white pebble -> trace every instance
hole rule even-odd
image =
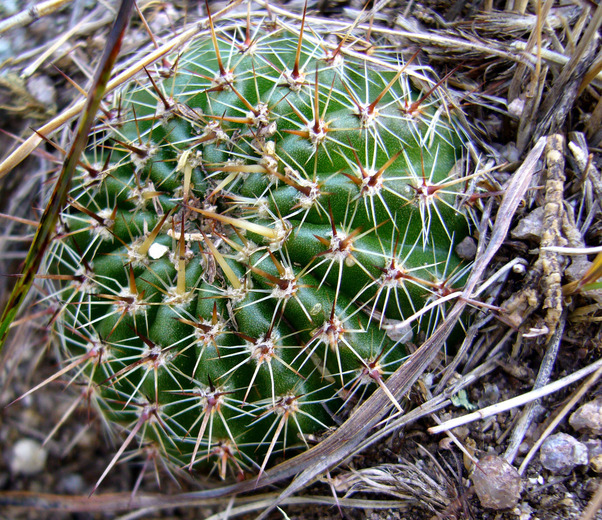
[[[515,98],[513,101],[508,104],[508,113],[515,118],[519,118],[521,116],[524,109],[525,101],[519,98]]]
[[[165,253],[169,251],[169,247],[159,243],[153,243],[150,247],[148,251],[149,256],[153,259],[159,259],[165,255]]]
[[[558,433],[547,438],[541,446],[540,455],[540,460],[544,468],[556,474],[567,475],[578,465],[584,465],[588,464],[588,451],[586,445],[580,442],[570,435],[563,433]]]
[[[44,469],[47,457],[47,451],[43,448],[39,442],[31,439],[21,439],[13,446],[12,455],[10,462],[10,469],[13,474],[29,475],[33,475],[40,472]]]
[[[570,416],[569,423],[576,431],[586,430],[596,435],[602,434],[602,399],[598,398],[581,406]]]

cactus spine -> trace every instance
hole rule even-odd
[[[345,403],[380,385],[386,390],[386,376],[402,362],[411,333],[396,337],[384,329],[393,320],[403,320],[428,303],[448,294],[459,277],[453,243],[467,232],[465,219],[456,209],[461,183],[452,171],[461,155],[461,140],[437,92],[417,93],[395,54],[379,50],[370,57],[353,51],[349,34],[333,46],[304,24],[297,29],[260,20],[243,27],[213,27],[173,58],[170,70],[153,68],[115,97],[113,110],[98,121],[46,265],[53,278],[49,292],[58,305],[54,325],[70,369],[85,380],[105,416],[129,432],[114,461],[138,438],[139,445],[152,447],[180,467],[209,468],[223,478],[263,470],[272,455],[307,445],[306,435],[329,428]],[[413,335],[427,333],[441,307],[415,321]]]

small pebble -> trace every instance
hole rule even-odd
[[[58,488],[63,492],[70,494],[77,494],[82,493],[85,485],[85,482],[82,476],[78,474],[69,474],[60,479],[58,484]]]
[[[511,231],[511,235],[514,239],[523,240],[531,240],[535,241],[539,240],[542,234],[544,209],[543,207],[538,207],[528,214],[522,217],[517,226]]]
[[[582,439],[582,441],[588,449],[588,456],[590,460],[594,457],[602,455],[602,440],[593,438],[591,439]]]
[[[602,473],[602,455],[596,455],[592,457],[591,457],[589,461],[589,466],[594,472],[599,473],[597,474]]]
[[[517,119],[521,116],[524,109],[525,101],[519,98],[514,98],[508,105],[508,111],[509,115]]]
[[[18,10],[19,8],[18,4],[16,0],[4,0],[2,6],[2,8],[0,8],[0,12],[3,16],[7,16],[15,14]]]
[[[482,408],[498,402],[501,400],[499,387],[495,384],[485,383],[483,389],[482,393],[478,399],[477,404],[478,408]]]
[[[477,245],[475,240],[471,237],[466,237],[457,245],[455,250],[457,255],[464,260],[474,260],[477,250]]]
[[[56,91],[52,82],[46,75],[36,75],[27,79],[27,89],[32,96],[41,103],[46,106],[48,110],[53,110],[53,108],[56,103]]]
[[[493,455],[489,455],[480,459],[471,477],[475,491],[480,501],[482,507],[490,509],[507,509],[516,507],[520,498],[522,486],[521,478],[516,469],[503,458]]]
[[[585,404],[580,407],[570,416],[569,421],[570,425],[577,431],[586,430],[596,435],[602,434],[602,399],[596,399]]]
[[[599,439],[584,439],[582,442],[584,443],[588,450],[589,467],[596,473],[602,473],[602,441]]]
[[[502,147],[500,151],[503,158],[507,160],[508,162],[512,163],[516,162],[520,160],[521,154],[514,143],[510,143]],[[499,181],[502,182],[504,181]]]
[[[578,465],[584,465],[588,464],[588,451],[586,446],[568,434],[562,433],[558,433],[547,438],[542,445],[540,452],[540,460],[544,468],[556,474],[567,475]]]
[[[42,447],[40,443],[32,439],[21,439],[14,444],[10,461],[10,469],[13,474],[19,474],[29,476],[40,472],[44,469],[47,457],[47,451]]]

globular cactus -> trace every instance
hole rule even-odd
[[[138,437],[137,445],[150,446],[181,467],[214,469],[222,477],[262,471],[271,457],[307,445],[307,435],[329,429],[348,404],[379,385],[386,391],[386,376],[404,361],[406,342],[429,332],[445,306],[436,306],[401,333],[386,329],[452,291],[462,272],[452,246],[467,233],[466,219],[457,209],[463,182],[455,167],[462,155],[462,141],[438,86],[416,91],[411,76],[394,52],[361,53],[350,33],[333,44],[303,23],[297,29],[265,19],[239,26],[211,27],[172,59],[170,68],[153,67],[122,90],[96,125],[47,261],[50,299],[55,301],[54,327],[69,369],[85,380],[106,419],[125,428],[129,433],[116,458]]]

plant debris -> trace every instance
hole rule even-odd
[[[601,166],[602,83],[598,32],[602,19],[602,6],[589,1],[539,2],[489,0],[475,3],[440,0],[383,0],[365,5],[355,0],[309,5],[308,17],[323,19],[336,43],[349,39],[349,52],[369,53],[372,45],[394,46],[406,62],[415,54],[416,66],[432,66],[470,130],[471,147],[463,166],[472,176],[466,182],[466,205],[471,209],[473,246],[463,257],[475,262],[468,289],[446,317],[453,321],[463,312],[470,312],[471,324],[453,351],[441,352],[437,342],[450,331],[442,328],[434,338],[414,338],[415,354],[387,382],[405,412],[379,415],[386,398],[381,391],[351,413],[343,427],[306,440],[316,447],[301,466],[283,464],[262,481],[223,487],[195,482],[185,472],[166,467],[150,452],[131,451],[93,497],[87,495],[124,439],[103,429],[84,389],[60,380],[4,409],[0,427],[0,515],[17,520],[28,518],[255,518],[279,501],[274,518],[449,518],[514,520],[534,518],[592,520],[602,501],[597,411],[587,412],[586,406],[597,401],[601,362],[602,177]],[[37,21],[27,15],[25,1],[17,1],[12,11],[0,13],[9,23],[0,24],[11,45],[0,45],[3,68],[0,78],[0,112],[5,139],[0,140],[1,211],[4,225],[0,248],[3,273],[17,273],[45,204],[46,182],[60,166],[59,148],[67,149],[72,136],[71,122],[81,111],[85,92],[115,13],[105,2],[44,1]],[[123,81],[188,40],[207,20],[203,5],[193,2],[160,3],[140,0],[140,14],[133,17],[108,95]],[[47,346],[47,323],[54,318],[31,305],[18,318],[0,363],[0,401],[4,407],[56,372],[56,356]],[[9,469],[14,450],[23,439],[32,439],[47,454],[46,469],[31,475]],[[278,16],[291,25],[299,23],[304,5],[296,0],[283,4],[255,1],[253,13],[269,21]],[[237,1],[227,5],[217,2],[210,7],[236,19],[246,19],[246,6]],[[549,464],[566,432],[580,435],[557,464]],[[3,277],[0,299],[4,302],[15,278]],[[486,486],[494,473],[504,480],[498,490]],[[52,85],[53,97],[41,97],[39,85]],[[479,485],[478,468],[487,469]],[[427,85],[416,78],[416,89]],[[491,511],[493,503],[505,511]]]

